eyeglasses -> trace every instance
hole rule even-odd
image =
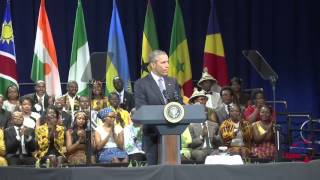
[[[112,119],[116,119],[116,116],[106,116]]]

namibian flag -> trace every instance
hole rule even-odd
[[[215,79],[217,79],[219,85],[222,86],[228,85],[229,80],[228,76],[227,65],[225,57],[222,39],[219,28],[217,18],[215,11],[214,0],[211,0],[211,8],[207,32],[205,44],[204,55],[204,62],[203,66],[208,68],[208,73],[212,75]]]
[[[9,85],[13,83],[17,85],[18,86],[17,80],[16,61],[14,38],[12,24],[10,9],[10,5],[9,0],[7,2],[7,3],[3,19],[1,36],[0,41],[0,94],[5,95],[6,90]]]

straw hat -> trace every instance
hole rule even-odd
[[[212,83],[217,83],[217,80],[212,76],[208,73],[208,69],[205,67],[203,70],[201,79],[198,81],[198,86],[201,87],[200,83],[207,80],[212,81],[214,82]]]
[[[205,95],[205,91],[204,90],[198,91],[197,88],[194,88],[194,89],[193,93],[189,99],[189,103],[192,104],[195,98],[203,96],[201,97],[208,97]]]

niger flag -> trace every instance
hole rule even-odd
[[[169,57],[169,66],[170,64],[169,72],[169,76],[174,77],[177,79],[178,83],[182,86],[185,96],[186,96],[190,97],[193,91],[192,75],[189,54],[188,45],[184,26],[184,22],[180,6],[178,0],[176,0],[176,4],[174,18],[172,31],[171,36],[170,48]]]
[[[219,28],[214,6],[214,0],[211,0],[211,9],[209,19],[205,44],[204,55],[204,62],[203,67],[208,69],[208,73],[214,77],[218,82],[219,86],[224,86],[229,84],[229,80],[228,76],[227,65],[225,57],[222,39],[221,35],[219,31]]]

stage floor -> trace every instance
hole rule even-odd
[[[320,160],[315,160],[308,163],[298,162],[271,163],[259,164],[233,165],[182,165],[173,166],[169,165],[162,165],[142,167],[88,167],[66,168],[42,168],[38,169],[34,168],[10,167],[6,167],[0,168],[0,180],[24,180],[28,179],[33,180],[106,180],[180,180],[229,180],[233,179],[240,180],[258,179],[265,180],[320,180]]]

